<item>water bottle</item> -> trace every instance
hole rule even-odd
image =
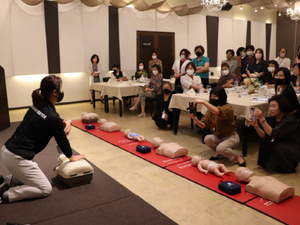
[[[235,89],[237,93],[238,91],[238,80],[236,79],[234,83]]]
[[[263,85],[261,83],[261,86],[260,86],[258,94],[259,94],[259,97],[262,97],[263,95]]]

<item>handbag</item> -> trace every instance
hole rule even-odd
[[[238,184],[234,182],[230,181],[222,181],[222,179],[219,183],[219,184],[218,188],[222,191],[230,195],[234,195],[240,193],[241,191],[241,186]]]

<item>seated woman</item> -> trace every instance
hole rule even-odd
[[[163,86],[163,91],[162,89],[163,94],[158,95],[157,98],[157,110],[152,118],[155,122],[155,123],[160,129],[164,129],[167,128],[167,125],[171,125],[172,127],[173,121],[173,111],[172,113],[169,109],[169,105],[171,98],[172,95],[171,90],[172,87],[170,82],[164,82],[162,86]]]
[[[289,69],[283,67],[279,67],[275,72],[275,95],[284,95],[289,102],[290,104],[290,113],[293,114],[298,120],[300,117],[300,104],[299,104],[297,96],[294,89],[291,85],[291,74]]]
[[[135,74],[135,78],[138,79],[142,77],[148,78],[148,74],[145,69],[145,67],[143,63],[144,62],[139,62],[136,73]]]
[[[195,115],[191,114],[189,115],[196,123],[199,127],[204,128],[209,128],[212,134],[206,135],[204,141],[206,145],[212,149],[216,153],[209,160],[215,160],[220,158],[224,156],[231,160],[237,160],[239,166],[246,166],[246,163],[243,157],[235,152],[233,149],[239,145],[240,141],[239,135],[237,134],[236,129],[237,128],[233,109],[231,105],[227,103],[227,95],[223,87],[218,86],[214,87],[210,93],[210,98],[209,102],[201,99],[197,99],[193,100],[194,106],[197,104],[201,104],[207,108],[207,111],[200,122]]]
[[[229,65],[225,62],[226,63],[222,63],[221,67],[222,73],[221,71],[221,76],[218,83],[218,86],[222,86],[224,88],[229,88],[234,87],[234,83],[237,78],[236,75],[231,73],[230,70]]]
[[[268,62],[268,66],[267,68],[268,72],[266,72],[263,78],[263,84],[268,86],[269,87],[274,87],[275,81],[275,70],[279,68],[277,61],[273,60],[271,60]]]
[[[292,83],[294,87],[299,87],[300,85],[300,63],[296,64],[295,63],[292,67],[293,73],[292,79]]]
[[[113,70],[113,72],[111,74],[111,79],[115,81],[127,81],[128,79],[125,73],[120,70],[120,65],[118,64],[113,64],[112,68]]]
[[[259,136],[263,139],[260,146],[258,160],[257,164],[269,170],[284,173],[292,173],[296,171],[295,168],[297,167],[300,160],[300,134],[297,121],[293,115],[289,114],[290,108],[290,104],[284,95],[276,95],[269,99],[269,108],[271,117],[266,120],[261,111],[257,108],[255,108],[254,115],[259,120],[262,127],[258,126],[257,120],[254,121],[250,118],[251,125],[255,128]]]
[[[189,91],[189,90],[193,88],[195,91],[199,92],[200,89],[202,89],[206,91],[202,86],[201,84],[201,80],[200,76],[195,76],[196,66],[193,62],[189,62],[186,66],[185,70],[187,75],[181,76],[181,84],[183,89],[183,93],[185,93]]]
[[[264,59],[264,53],[262,49],[261,48],[257,48],[255,51],[254,57],[250,60],[247,70],[247,76],[250,77],[258,77],[262,82],[264,74],[267,72],[267,63]]]
[[[140,117],[145,117],[146,115],[145,110],[146,98],[156,98],[157,95],[161,93],[163,78],[161,74],[161,70],[159,65],[153,65],[151,69],[152,71],[153,76],[151,78],[148,84],[144,90],[140,92],[139,96],[136,102],[130,109],[131,110],[135,110],[137,109],[139,104],[141,103],[141,113],[137,116]]]

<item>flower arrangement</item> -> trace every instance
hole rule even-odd
[[[261,84],[260,83],[258,78],[256,77],[252,77],[250,78],[246,78],[244,79],[244,83],[246,87],[248,90],[253,92],[254,90],[259,88]]]

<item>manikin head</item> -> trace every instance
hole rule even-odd
[[[236,170],[235,174],[236,178],[236,180],[240,182],[244,182],[249,183],[250,181],[250,177],[254,176],[254,172],[249,169],[250,168],[244,167],[240,167]]]
[[[105,124],[103,123],[107,122],[107,120],[103,118],[99,120],[100,125]]]
[[[154,148],[158,148],[161,144],[161,143],[165,142],[159,137],[155,137],[154,139],[153,137],[152,144],[153,149]]]
[[[132,131],[130,129],[126,129],[124,133],[126,135],[127,135]]]
[[[193,166],[197,166],[202,159],[201,156],[197,155],[195,155],[194,157],[193,155],[191,162]]]

